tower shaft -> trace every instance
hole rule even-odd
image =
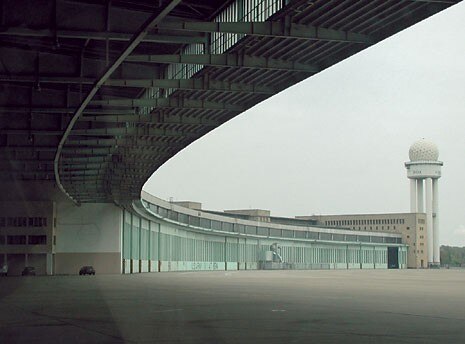
[[[440,264],[440,256],[439,233],[439,223],[438,190],[438,179],[433,179],[432,184],[432,194],[433,202],[432,204],[433,220],[433,262],[436,266]]]

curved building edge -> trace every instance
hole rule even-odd
[[[97,273],[130,273],[170,271],[223,270],[247,270],[265,268],[300,269],[388,269],[388,250],[395,251],[396,267],[404,268],[408,266],[408,246],[399,234],[380,231],[362,231],[319,225],[296,225],[248,220],[211,212],[186,208],[143,192],[139,200],[119,205],[106,203],[83,204],[79,206],[62,199],[51,201],[49,195],[34,193],[37,197],[27,201],[19,199],[0,202],[0,265],[7,264],[11,275],[20,275],[25,266],[34,266],[38,274],[60,275],[67,274],[77,274],[82,266],[93,265]],[[269,261],[275,250],[279,261]]]

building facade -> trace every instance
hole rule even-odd
[[[371,231],[380,232],[397,233],[402,235],[402,242],[408,245],[408,268],[426,268],[428,265],[428,251],[426,217],[426,213],[389,213],[385,214],[362,214],[340,215],[326,215],[298,216],[297,219],[310,219],[315,220],[321,225],[339,228],[344,228],[359,231]]]
[[[123,207],[112,204],[86,204],[77,206],[69,202],[59,201],[0,202],[0,265],[8,264],[9,275],[20,275],[25,266],[34,266],[38,274],[77,274],[81,266],[93,265],[98,273],[132,273],[172,271],[219,270],[250,270],[259,269],[266,253],[272,246],[277,247],[284,267],[291,269],[368,269],[407,268],[407,246],[403,241],[401,235],[393,231],[367,230],[363,232],[347,228],[334,228],[317,224],[315,220],[288,219],[269,216],[269,212],[259,211],[235,211],[221,213],[202,210],[200,203],[190,208],[162,200],[144,192],[141,200]],[[394,262],[389,263],[393,256],[389,252],[394,252]]]

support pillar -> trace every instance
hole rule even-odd
[[[46,258],[46,274],[49,275],[53,275],[54,273],[54,268],[53,270],[54,264],[54,255],[50,253],[47,253]]]
[[[417,210],[420,214],[421,213],[425,212],[424,207],[424,194],[423,179],[417,179]]]
[[[427,177],[425,181],[426,195],[426,216],[427,238],[427,249],[428,265],[431,265],[433,262],[433,252],[434,250],[433,245],[434,241],[433,232],[433,223],[432,200],[432,179]]]
[[[439,236],[439,232],[438,199],[438,179],[432,179],[432,195],[433,201],[432,205],[433,219],[433,263],[436,265],[440,265],[440,251]]]
[[[417,183],[416,179],[410,179],[410,212],[412,213],[416,213],[417,211]]]

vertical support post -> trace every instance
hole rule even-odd
[[[54,255],[51,253],[47,253],[46,258],[46,274],[49,275],[53,275],[54,273]]]
[[[433,190],[432,194],[433,202],[432,208],[433,216],[433,263],[440,266],[440,256],[439,233],[439,221],[438,210],[439,212],[438,205],[438,179],[436,178],[432,180],[432,186]]]
[[[423,179],[417,179],[417,210],[419,213],[423,213],[425,211],[424,208],[424,192]]]
[[[142,271],[142,236],[141,219],[138,215],[138,222],[137,220],[138,226],[139,240],[138,247],[139,245],[138,250],[139,256],[138,263],[139,273],[143,272]]]
[[[110,22],[111,4],[111,0],[107,0],[106,17],[106,31],[108,35],[110,31]],[[110,41],[107,35],[106,39],[105,44],[106,42],[105,49],[105,53],[106,66],[110,65],[109,64],[109,49]]]
[[[417,211],[417,183],[416,179],[410,179],[410,212],[412,213],[416,213]]]
[[[124,274],[125,272],[125,260],[124,255],[125,229],[125,211],[123,208],[122,212],[122,216],[121,235],[121,243],[120,247],[121,255],[120,257],[121,261],[121,273]]]
[[[130,268],[129,270],[132,275],[133,271],[133,216],[131,212],[130,215],[130,245],[129,256]]]
[[[162,224],[158,223],[158,272],[162,271],[161,270],[161,250],[160,252],[161,244],[161,225]]]
[[[349,269],[349,245],[346,245],[346,261],[347,269]]]
[[[359,259],[360,269],[362,269],[363,268],[362,263],[362,245],[360,242],[359,253]]]
[[[224,247],[224,255],[225,267],[225,271],[227,271],[227,236],[225,236]]]
[[[151,272],[151,262],[152,254],[151,256],[152,244],[151,223],[151,221],[149,220],[145,220],[149,222],[148,223],[147,241],[147,252],[148,268],[148,272]]]
[[[237,260],[237,270],[240,270],[240,243],[239,245],[240,241],[239,236],[237,238],[237,258],[236,256]]]
[[[433,262],[433,245],[434,241],[433,234],[433,225],[432,202],[432,179],[427,177],[425,181],[426,195],[426,216],[427,238],[427,249],[428,263],[430,266]]]

